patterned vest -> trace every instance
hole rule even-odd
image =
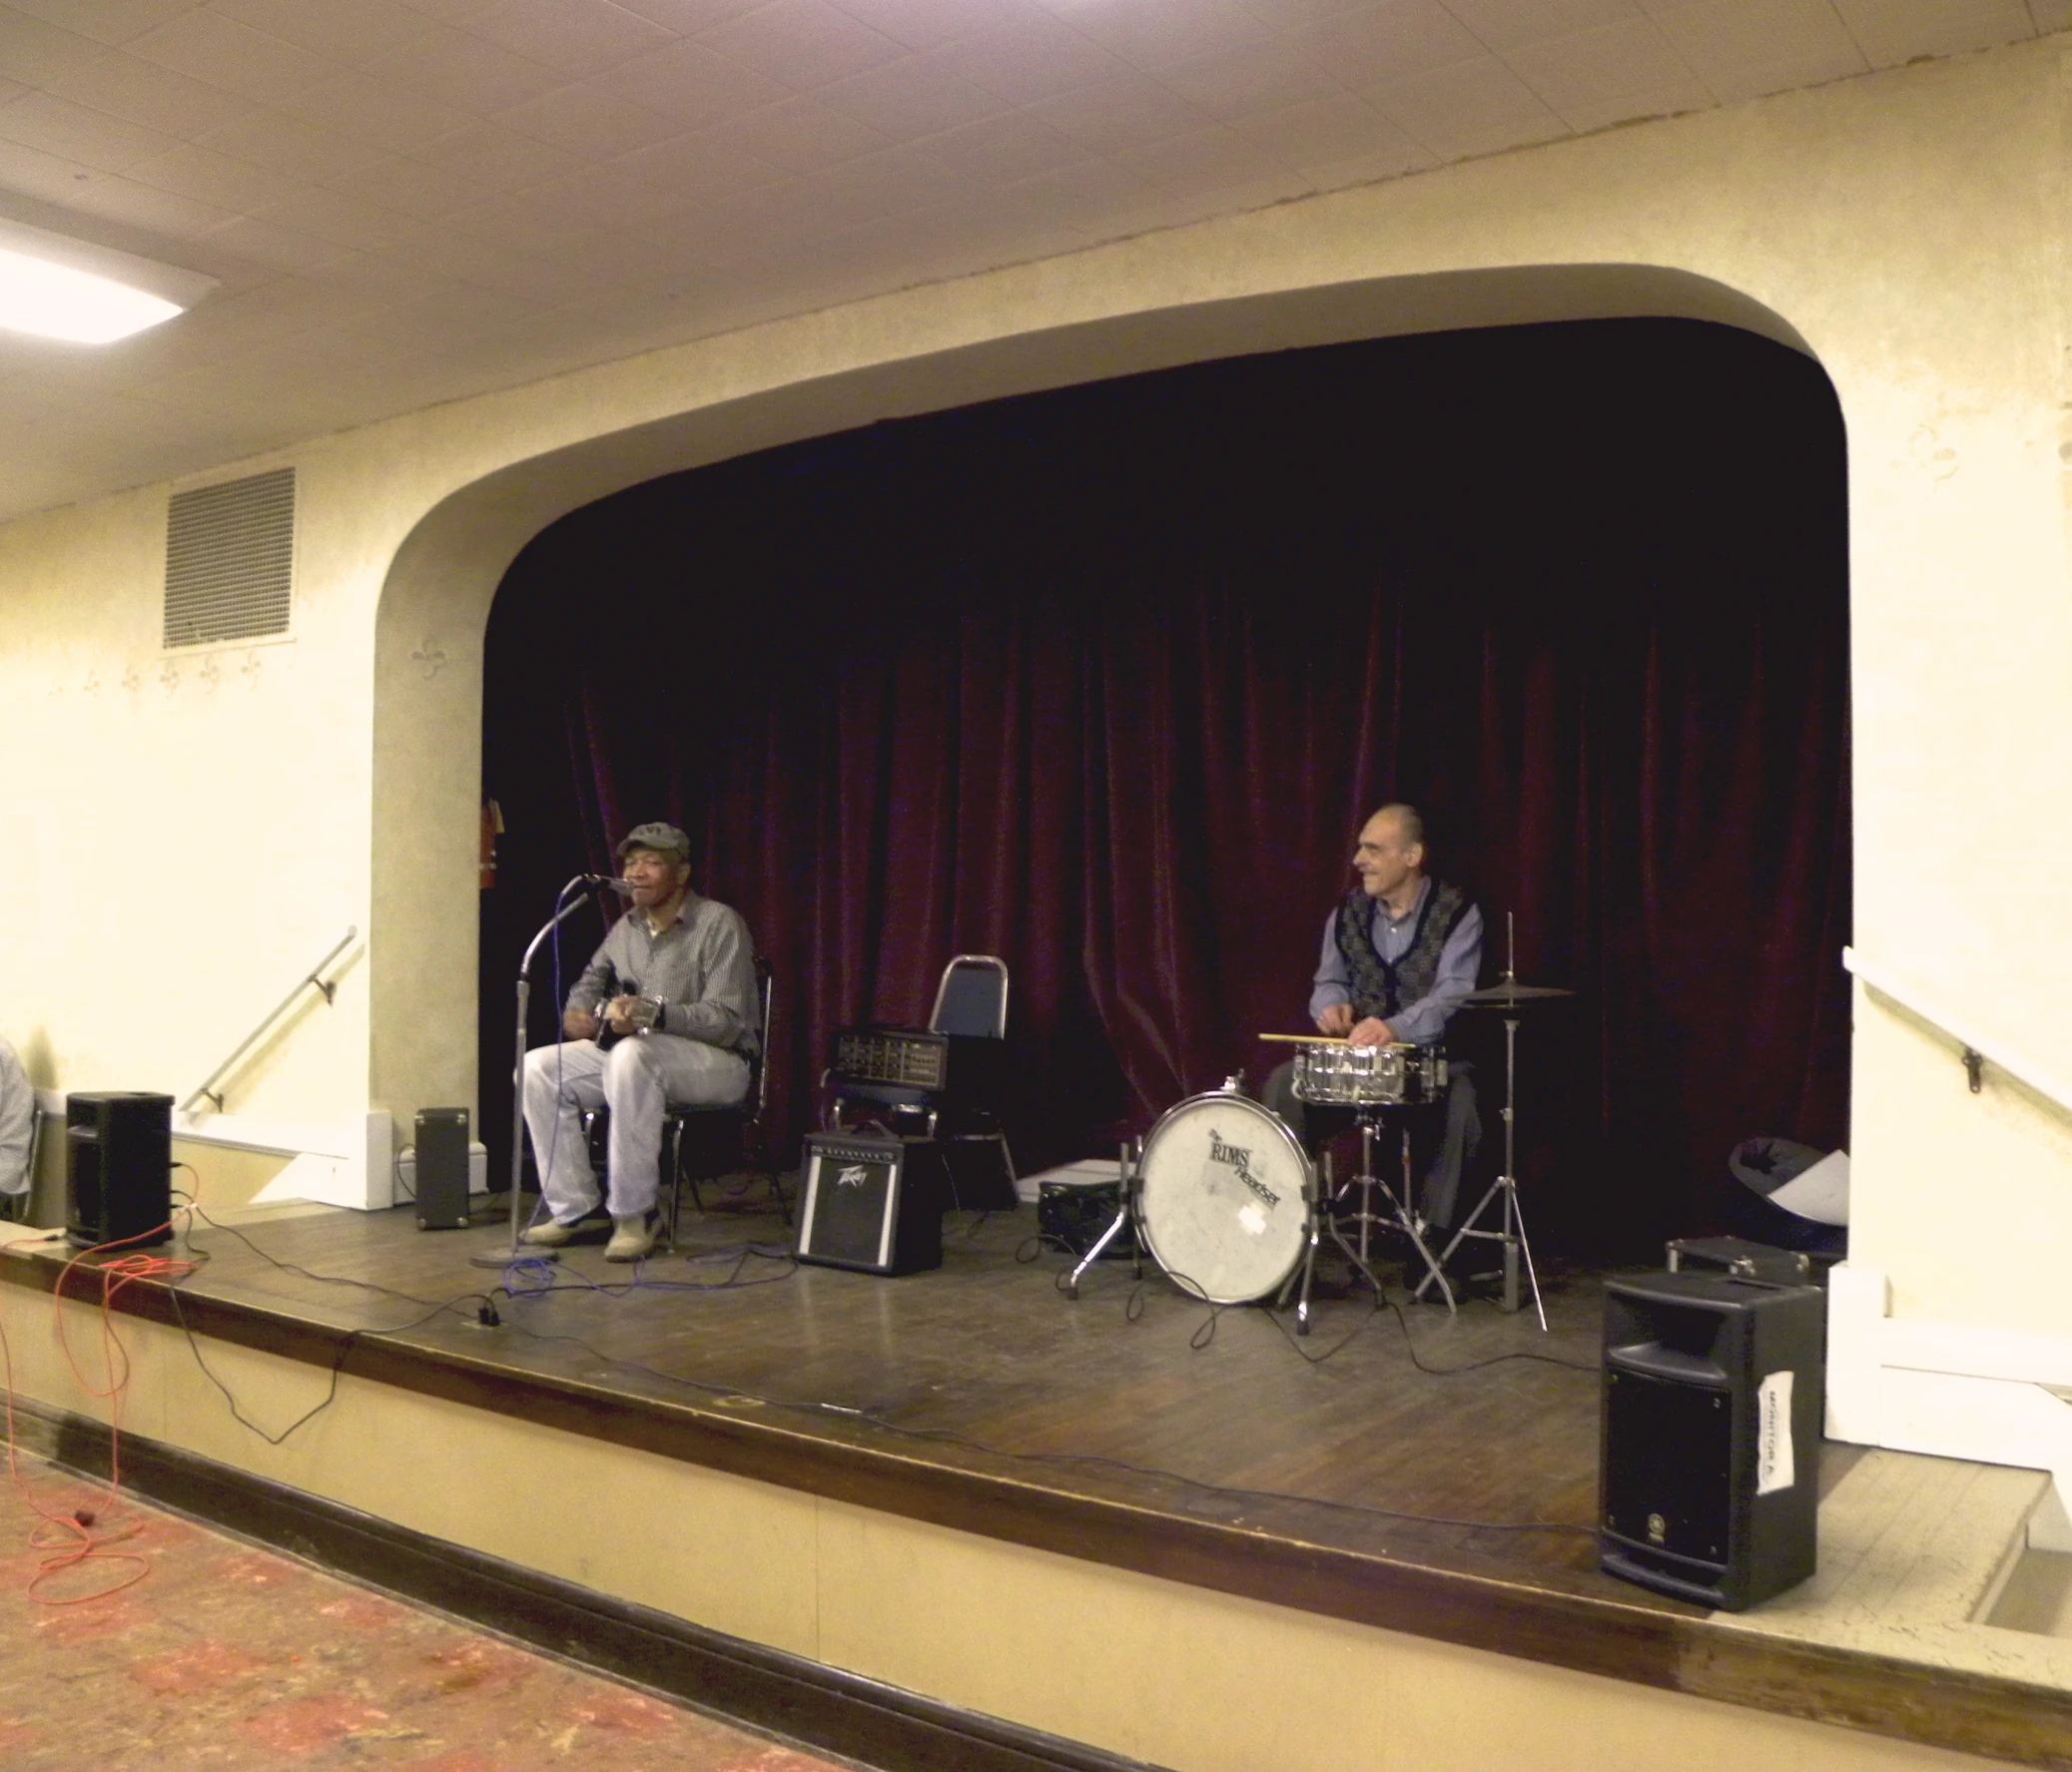
[[[1347,967],[1356,1019],[1387,1018],[1431,993],[1436,984],[1440,957],[1447,939],[1469,907],[1464,893],[1434,879],[1426,891],[1411,946],[1393,963],[1382,957],[1372,938],[1377,900],[1356,887],[1339,906],[1335,938]]]

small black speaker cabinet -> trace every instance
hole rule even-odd
[[[799,1261],[886,1275],[898,1275],[941,1267],[943,1258],[942,1221],[944,1206],[939,1156],[932,1144],[885,1133],[830,1132],[810,1135],[805,1142],[802,1170],[802,1193],[794,1253]]]
[[[1814,1572],[1819,1460],[1824,1412],[1824,1294],[1819,1290],[1687,1270],[1607,1283],[1601,1437],[1600,1550],[1604,1570],[1665,1593],[1721,1609],[1740,1610],[1801,1581]]]
[[[150,1247],[170,1240],[170,1123],[174,1102],[170,1095],[133,1091],[76,1092],[67,1096],[66,1202],[68,1243],[81,1249],[121,1243],[134,1248]]]
[[[469,1192],[469,1111],[464,1108],[425,1108],[416,1114],[414,1135],[414,1167],[416,1214],[420,1230],[462,1229],[468,1226]]]

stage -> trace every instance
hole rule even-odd
[[[2043,1479],[2025,1473],[1825,1447],[1820,1576],[1742,1617],[1708,1613],[1598,1573],[1594,1535],[1602,1274],[1542,1272],[1550,1331],[1477,1295],[1454,1318],[1433,1304],[1378,1309],[1340,1261],[1323,1269],[1311,1335],[1256,1307],[1209,1311],[1149,1269],[1139,1288],[1125,1259],[1100,1262],[1072,1301],[1058,1290],[1068,1259],[1035,1247],[1033,1212],[951,1219],[943,1268],[894,1280],[793,1264],[759,1183],[685,1218],[684,1250],[629,1270],[578,1244],[557,1263],[497,1274],[468,1258],[507,1245],[501,1225],[424,1234],[409,1214],[295,1207],[230,1210],[165,1252],[207,1255],[178,1293],[140,1281],[120,1296],[126,1336],[146,1338],[128,1415],[133,1480],[162,1469],[175,1503],[200,1509],[229,1479],[182,1475],[179,1447],[292,1488],[321,1486],[295,1460],[356,1457],[337,1416],[408,1397],[453,1407],[471,1445],[501,1425],[542,1464],[601,1447],[637,1453],[662,1482],[703,1472],[946,1532],[1153,1580],[1168,1607],[1177,1589],[1731,1705],[1728,1725],[1806,1731],[1836,1752],[1879,1743],[1820,1723],[2035,1764],[2072,1765],[2072,1644],[1978,1624]],[[22,1240],[0,1262],[14,1357],[60,1455],[87,1464],[97,1455],[80,1394],[23,1345],[46,1326],[63,1250]],[[409,1430],[383,1428],[382,1483],[409,1506],[350,1501],[433,1539],[480,1542],[438,1522],[502,1508],[502,1451],[472,1470],[411,1464]],[[1014,1728],[929,1764],[1116,1764],[1116,1753],[1158,1759],[1159,1733],[1095,1728],[1099,1706],[1023,1707]],[[781,1656],[795,1687],[814,1661],[886,1679],[830,1640],[829,1625],[754,1627],[755,1601],[732,1596],[716,1613],[662,1603],[708,1637],[819,1651]],[[274,1448],[228,1423],[224,1399],[190,1372],[196,1349],[271,1437],[324,1398],[323,1371],[342,1372],[340,1401]],[[848,1735],[807,1708],[751,1719],[897,1764],[912,1746]],[[640,1585],[575,1557],[558,1575],[605,1594]],[[257,1531],[280,1507],[230,1496],[227,1523]],[[980,1681],[941,1703],[1015,1719]],[[330,1541],[307,1522],[271,1533],[322,1557]],[[292,1398],[256,1364],[305,1368]],[[146,1388],[179,1386],[182,1401],[154,1413]],[[648,1618],[662,1587],[625,1594]],[[67,1296],[99,1295],[76,1269]],[[509,1557],[516,1528],[485,1550]]]

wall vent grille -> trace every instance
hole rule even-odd
[[[288,468],[173,495],[169,507],[163,645],[175,648],[285,634],[289,631],[292,608],[295,513],[295,469]]]

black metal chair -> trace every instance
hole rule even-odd
[[[765,1121],[768,1103],[768,1079],[775,978],[768,961],[759,955],[754,959],[762,1031],[758,1049],[750,1059],[749,1089],[740,1102],[711,1106],[670,1106],[664,1114],[658,1167],[662,1182],[656,1201],[662,1216],[660,1244],[673,1248],[676,1244],[682,1189],[688,1183],[697,1212],[706,1210],[699,1183],[715,1181],[745,1163],[752,1143],[762,1146],[760,1172],[768,1174],[772,1192],[787,1226],[791,1221],[790,1208],[774,1163],[769,1159]],[[602,1172],[608,1129],[608,1109],[588,1110],[583,1121],[595,1168]]]

